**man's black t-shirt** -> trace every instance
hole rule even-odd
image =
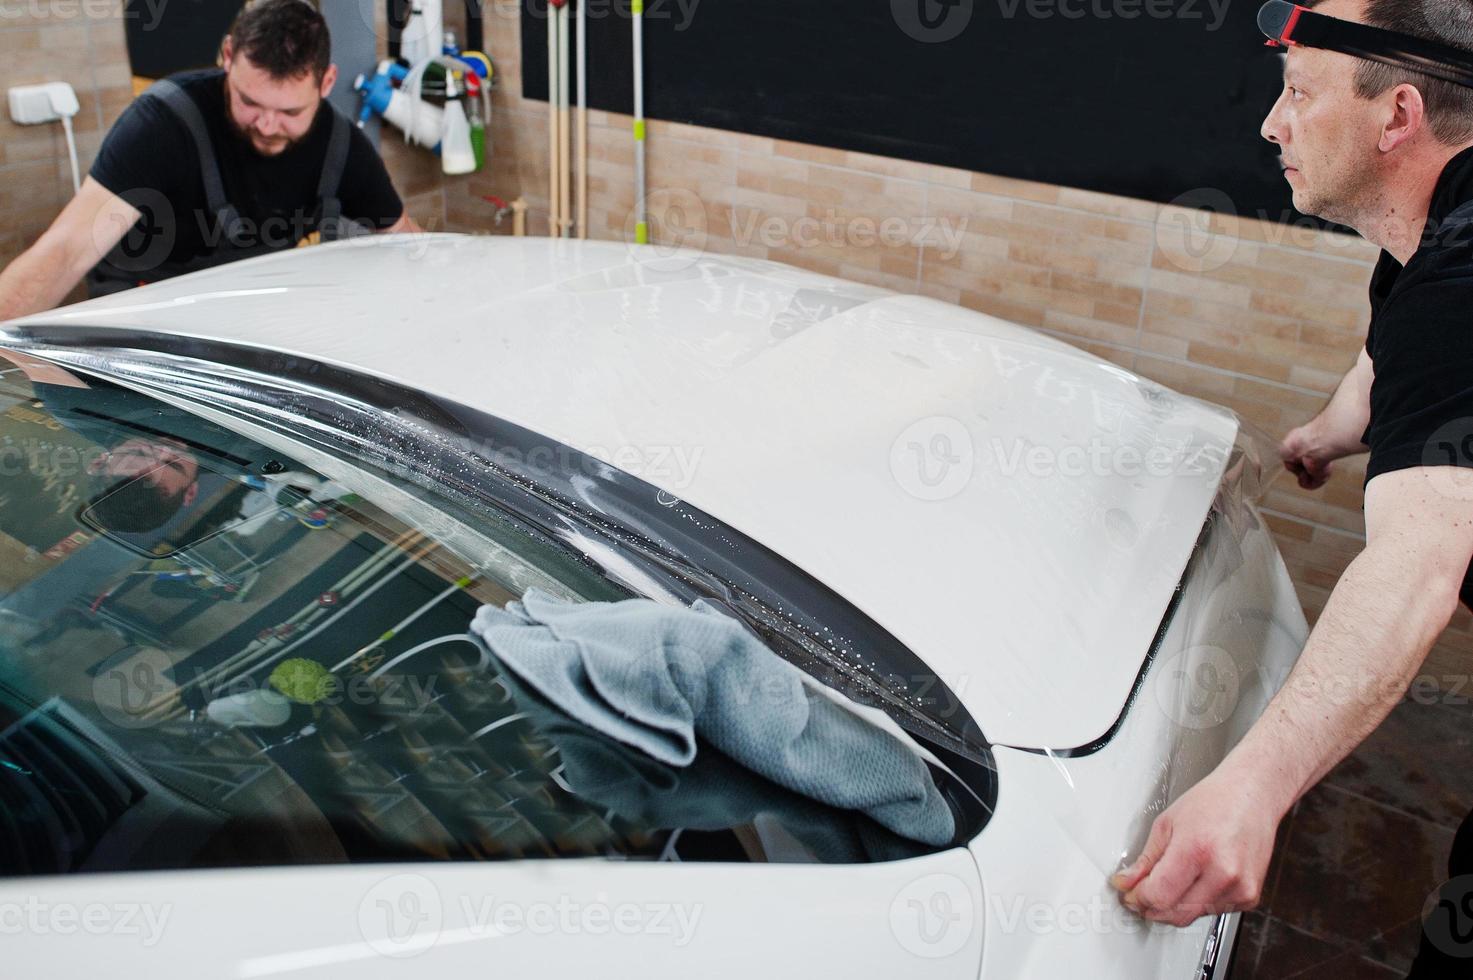
[[[137,98],[115,123],[103,143],[89,173],[99,184],[137,207],[144,215],[127,238],[128,271],[145,280],[155,266],[184,264],[212,254],[226,239],[208,210],[197,148],[185,123],[159,98]],[[218,163],[227,202],[237,208],[246,240],[267,250],[291,249],[317,228],[319,183],[332,127],[331,107],[323,101],[308,135],[276,157],[263,156],[228,122],[224,71],[213,69],[183,73],[170,77],[200,108]],[[338,192],[344,217],[381,230],[392,226],[405,210],[380,157],[363,133],[353,126],[347,160]]]
[[[1451,158],[1435,186],[1423,239],[1405,267],[1383,250],[1370,282],[1371,321],[1365,346],[1375,369],[1370,398],[1370,422],[1362,438],[1370,450],[1365,482],[1385,473],[1419,466],[1473,466],[1473,147]],[[1464,603],[1473,606],[1473,569],[1471,565],[1460,594]]]

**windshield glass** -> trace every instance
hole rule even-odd
[[[0,874],[357,861],[599,856],[691,860],[868,861],[910,856],[936,847],[888,830],[860,806],[835,806],[764,777],[704,744],[692,763],[652,759],[521,683],[468,628],[482,606],[502,607],[530,593],[558,603],[618,603],[640,593],[559,540],[510,516],[482,513],[472,526],[406,492],[389,473],[250,439],[233,427],[84,373],[15,352],[0,360],[0,831]]]

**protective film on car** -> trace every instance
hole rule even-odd
[[[1136,679],[1112,724],[1088,744],[991,744],[948,684],[880,627],[792,566],[714,518],[603,463],[472,412],[314,367],[313,381],[336,386],[318,395],[292,377],[274,383],[282,364],[234,368],[157,360],[107,373],[251,438],[281,470],[266,522],[309,542],[356,534],[363,552],[317,579],[291,544],[250,589],[247,603],[274,574],[297,582],[292,615],[222,622],[232,641],[225,677],[247,676],[244,689],[132,699],[143,735],[107,730],[76,708],[94,693],[46,707],[92,746],[177,736],[194,743],[208,724],[215,753],[239,744],[267,788],[311,799],[301,838],[328,847],[301,860],[353,860],[383,856],[467,858],[610,854],[650,859],[808,861],[889,860],[968,843],[994,896],[1025,896],[1086,881],[1104,896],[1108,877],[1136,855],[1157,813],[1217,763],[1278,687],[1303,638],[1303,617],[1254,501],[1260,492],[1260,456],[1250,436],[1198,448],[1218,459],[1216,500],[1182,532],[1197,543],[1184,567],[1161,567],[1162,601],[1149,648],[1108,651]],[[887,768],[886,793],[844,798],[811,773],[765,769],[763,740],[708,715],[699,693],[719,689],[726,659],[658,662],[639,682],[664,691],[653,705],[618,698],[602,663],[528,641],[538,629],[576,605],[728,615],[766,650],[802,672],[800,691],[785,672],[736,684],[726,707],[764,718],[823,696],[886,735],[850,756],[883,761],[897,744],[915,755]],[[123,656],[91,670],[119,691],[152,690],[150,677],[185,687],[216,662],[188,652],[182,686],[173,644],[161,633],[155,642],[117,644]],[[1069,616],[1068,556],[1060,556],[1057,587],[1017,616]],[[354,684],[397,683],[400,708],[352,703]],[[112,768],[181,793],[180,763],[165,752],[166,769]],[[116,614],[109,582],[96,589],[73,618]],[[1169,411],[1161,388],[1135,380],[1143,419]],[[923,769],[951,815],[956,833],[947,846],[932,795],[917,778]],[[522,621],[513,640],[465,625],[506,616]],[[97,369],[98,356],[49,350],[52,358]],[[205,806],[218,769],[186,797]],[[644,630],[618,648],[630,652],[664,632]],[[913,827],[892,818],[897,806],[922,816]],[[362,831],[368,827],[414,828],[409,837]],[[779,744],[807,744],[778,726]],[[373,622],[333,618],[347,608]],[[214,833],[236,844],[256,836]]]
[[[1104,879],[1128,866],[1141,852],[1157,814],[1215,768],[1259,716],[1286,679],[1301,650],[1308,631],[1300,604],[1270,531],[1256,506],[1280,472],[1272,440],[1244,421],[1232,450],[1216,497],[1125,708],[1114,726],[1091,744],[1059,748],[994,748],[1008,786],[1031,795],[1041,812],[1051,815],[1057,840]]]

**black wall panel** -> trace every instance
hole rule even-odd
[[[1258,131],[1280,88],[1281,62],[1255,27],[1255,0],[1063,0],[646,0],[646,112],[652,118],[706,125],[1161,201],[1198,191],[1190,200],[1222,211],[1224,194],[1235,212],[1278,220],[1305,220],[1294,211],[1272,147]],[[627,0],[589,0],[590,102],[597,109],[631,112],[631,32]],[[523,85],[528,98],[547,98],[546,0],[528,0],[522,14]]]
[[[147,78],[161,78],[178,71],[213,66],[223,37],[243,5],[245,0],[125,0],[124,11],[126,41],[133,75]]]

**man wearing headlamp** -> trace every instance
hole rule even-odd
[[[1341,576],[1306,644],[1300,662],[1264,715],[1219,768],[1158,816],[1140,856],[1112,880],[1128,905],[1153,920],[1185,925],[1204,914],[1253,908],[1260,898],[1278,824],[1294,803],[1379,725],[1404,692],[1460,601],[1473,606],[1473,170],[1473,0],[1326,0],[1309,8],[1272,0],[1259,13],[1259,26],[1286,51],[1283,91],[1262,125],[1262,136],[1277,145],[1296,209],[1351,227],[1383,250],[1370,282],[1372,317],[1365,348],[1321,414],[1287,434],[1280,449],[1285,465],[1307,490],[1324,485],[1335,459],[1369,450],[1365,491],[1366,547]],[[1411,977],[1473,976],[1473,959],[1454,955],[1425,937]],[[1456,835],[1449,877],[1473,874],[1472,813]]]

